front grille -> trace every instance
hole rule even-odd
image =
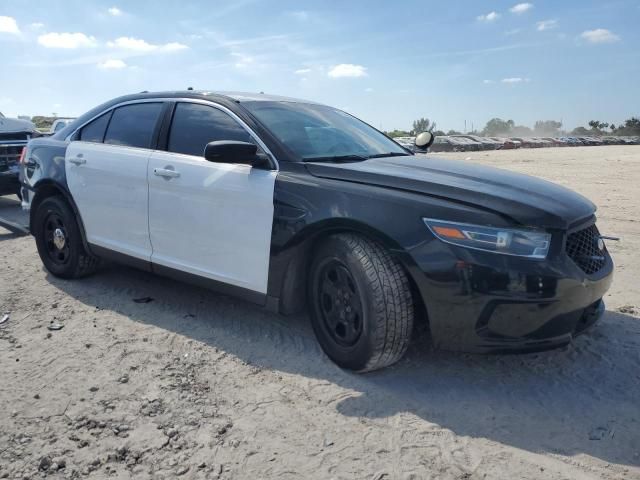
[[[22,145],[0,145],[0,172],[8,171],[10,168],[18,163],[23,147]]]
[[[14,141],[25,142],[25,143],[29,140],[30,136],[28,133],[20,132],[13,132],[11,133],[0,133],[0,142],[10,142]]]
[[[600,240],[600,234],[595,224],[586,228],[568,235],[566,243],[566,251],[568,255],[586,274],[590,275],[596,273],[605,265],[606,257],[606,248]],[[599,248],[598,244],[602,245],[602,249]]]

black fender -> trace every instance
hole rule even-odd
[[[328,218],[306,226],[296,234],[281,248],[272,247],[269,275],[268,296],[277,299],[277,310],[281,313],[287,315],[302,312],[306,306],[306,293],[308,272],[316,247],[329,236],[342,233],[352,233],[360,235],[380,244],[388,250],[399,262],[408,274],[413,289],[415,285],[414,275],[419,275],[420,270],[414,260],[398,242],[381,231],[366,223],[350,218]],[[415,298],[422,303],[419,295]]]
[[[33,225],[35,213],[43,200],[55,195],[62,196],[71,207],[77,220],[82,239],[83,245],[87,252],[92,253],[88,243],[82,218],[78,208],[70,192],[66,186],[60,182],[49,178],[44,178],[36,183],[33,187],[29,187],[34,196],[31,202],[29,225],[30,230],[33,235],[34,229]]]

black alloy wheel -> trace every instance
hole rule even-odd
[[[319,290],[317,296],[320,302],[320,310],[324,326],[331,337],[337,344],[348,347],[354,345],[361,336],[363,328],[363,317],[362,301],[352,275],[344,263],[337,259],[330,259],[321,267],[320,280],[318,286]]]
[[[65,225],[60,215],[56,212],[49,212],[44,223],[44,231],[46,250],[50,261],[57,265],[64,265],[70,260],[70,249]]]

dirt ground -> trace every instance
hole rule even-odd
[[[9,312],[10,319],[0,326],[0,478],[48,478],[395,479],[640,479],[640,188],[640,147],[609,146],[452,154],[438,154],[497,166],[546,178],[581,192],[598,204],[601,232],[622,237],[622,242],[608,244],[616,263],[616,278],[607,298],[607,314],[593,330],[562,350],[522,356],[480,356],[433,351],[419,332],[406,358],[393,367],[362,376],[335,367],[320,351],[306,317],[281,317],[240,301],[124,267],[111,266],[82,281],[63,281],[45,273],[31,237],[19,237],[0,228],[0,314]],[[0,198],[0,216],[20,218],[19,204],[9,197]],[[51,322],[63,324],[62,330],[48,331]],[[133,302],[151,296],[150,303]]]

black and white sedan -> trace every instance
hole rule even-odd
[[[30,211],[30,224],[43,264],[53,275],[72,279],[92,273],[103,257],[235,295],[284,314],[308,310],[319,343],[330,358],[344,368],[365,372],[392,364],[405,354],[416,319],[426,319],[436,347],[480,352],[541,350],[565,344],[592,324],[605,309],[601,299],[611,284],[613,264],[595,224],[595,205],[574,192],[539,179],[468,163],[415,155],[375,129],[343,111],[311,102],[264,95],[188,91],[138,94],[118,98],[93,109],[51,137],[30,141],[21,166],[23,206]],[[417,136],[417,146],[425,150],[433,140],[428,133]]]

